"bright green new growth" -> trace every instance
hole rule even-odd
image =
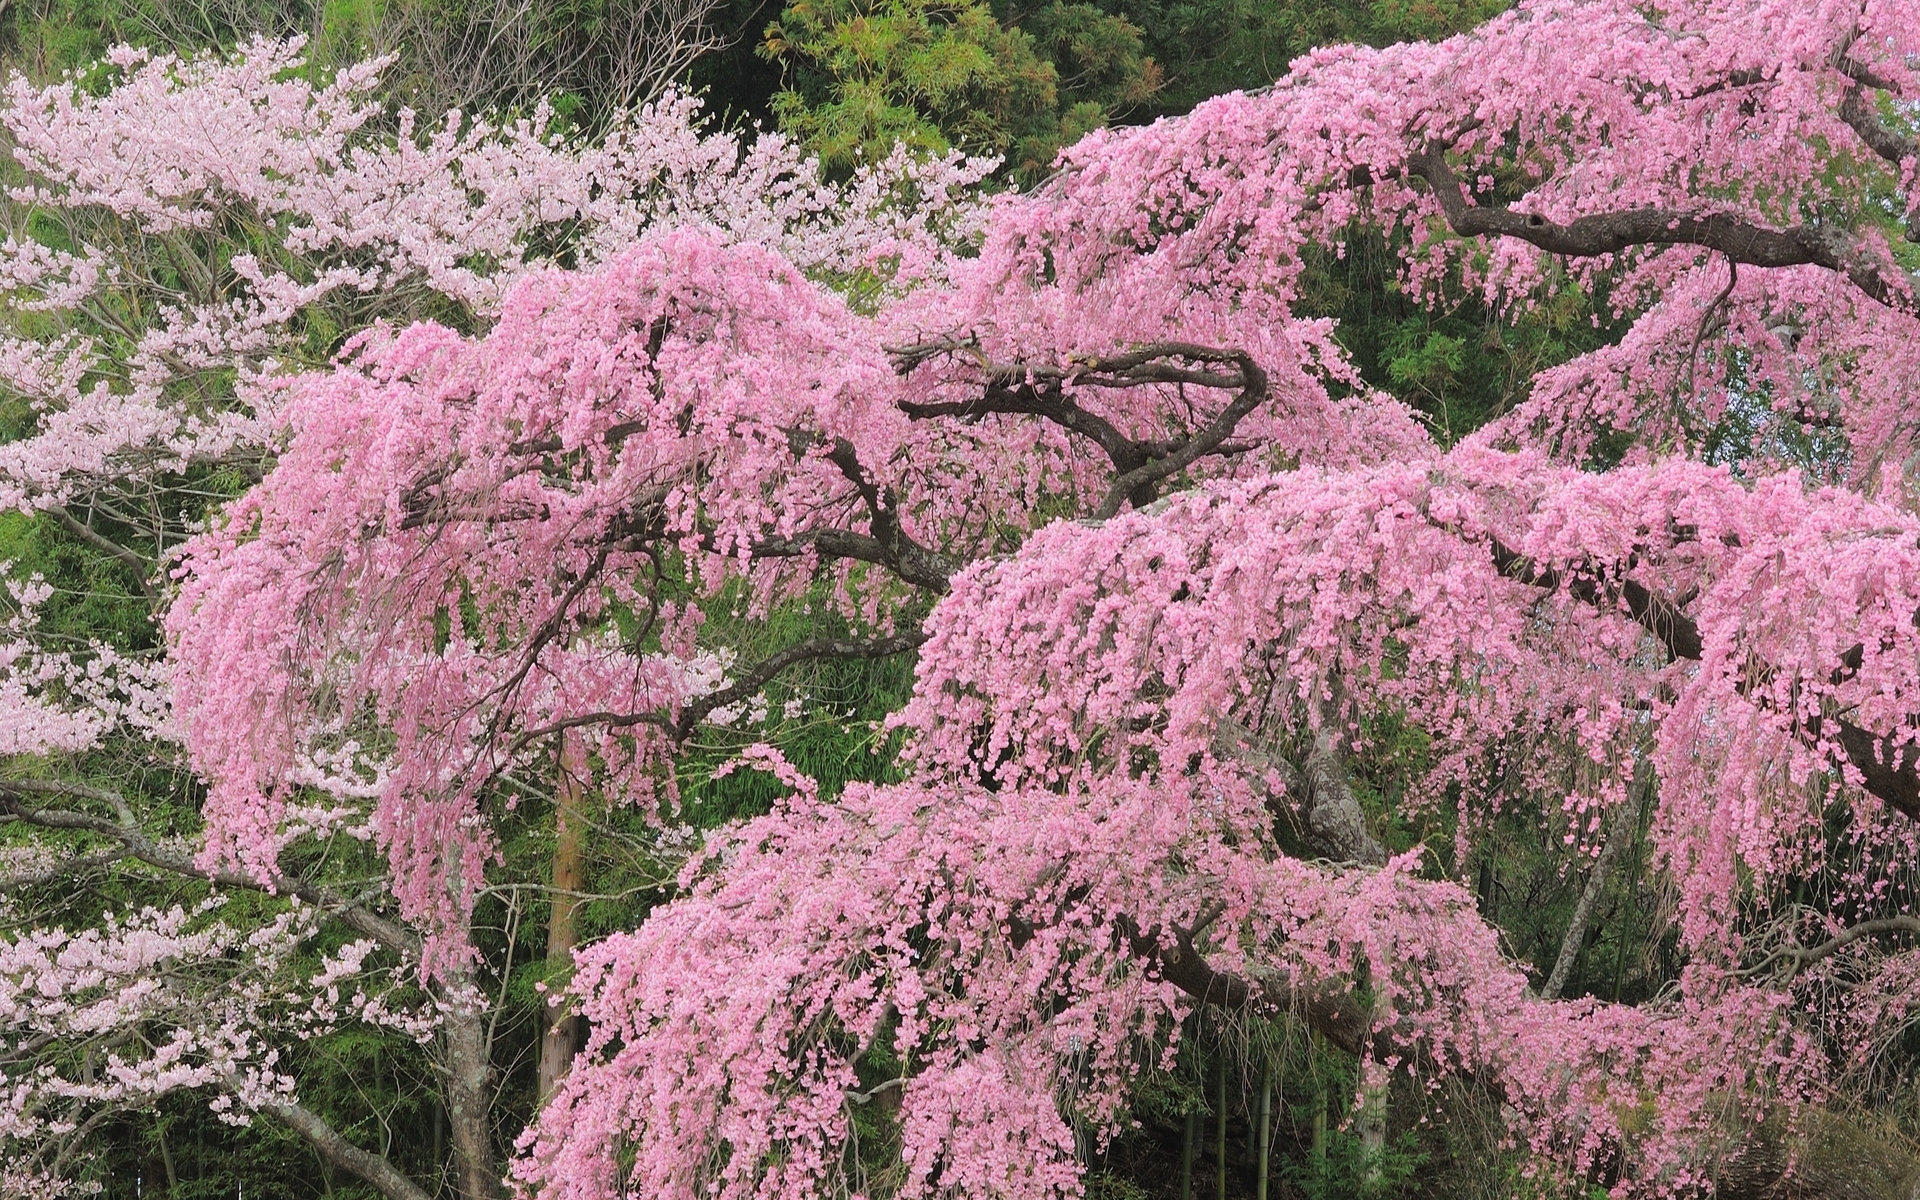
[[[1142,33],[1128,21],[1087,4],[1053,2],[1026,17],[1021,28],[1003,24],[982,0],[796,0],[768,27],[758,52],[783,66],[787,85],[771,101],[780,124],[837,172],[884,157],[899,142],[918,152],[939,153],[953,148],[1003,156],[1016,177],[1029,181],[1044,175],[1058,150],[1114,116],[1147,101],[1159,85],[1159,69],[1142,51]]]

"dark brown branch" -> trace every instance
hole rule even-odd
[[[896,497],[891,487],[878,485],[859,461],[855,447],[845,437],[835,437],[827,457],[856,488],[868,512],[871,537],[883,563],[908,583],[944,596],[957,565],[945,555],[929,549],[906,533],[900,520]],[[843,548],[854,548],[849,541]],[[846,557],[862,557],[856,553]]]
[[[1827,940],[1812,947],[1791,946],[1775,950],[1758,963],[1742,972],[1747,977],[1766,974],[1775,964],[1786,963],[1795,971],[1829,957],[1861,941],[1874,937],[1897,934],[1920,935],[1920,917],[1895,916],[1863,922],[1847,928]]]
[[[1100,446],[1115,470],[1115,481],[1094,515],[1098,520],[1113,516],[1124,502],[1139,508],[1155,500],[1159,483],[1208,455],[1244,453],[1250,446],[1228,441],[1240,421],[1268,398],[1265,372],[1244,352],[1175,341],[1151,343],[1121,354],[1072,360],[1066,368],[1052,364],[998,364],[987,361],[972,344],[950,340],[892,349],[896,368],[903,375],[937,357],[958,355],[977,359],[985,385],[980,397],[964,400],[901,404],[902,411],[916,420],[951,416],[969,420],[990,415],[1035,415]],[[1161,440],[1130,438],[1109,420],[1080,406],[1067,388],[1121,389],[1154,384],[1186,385],[1238,392],[1234,400],[1197,433]]]
[[[501,755],[501,763],[509,763],[525,747],[542,738],[577,728],[596,726],[611,728],[627,728],[644,724],[656,725],[671,732],[674,727],[669,718],[659,711],[628,713],[609,711],[595,711],[559,720],[524,731],[515,738]]]
[[[1885,82],[1876,80],[1862,68],[1849,72],[1848,67],[1860,68],[1857,63],[1843,57],[1836,63],[1842,73],[1860,81],[1844,93],[1837,114],[1875,154],[1898,169],[1907,161],[1920,156],[1920,139],[1903,136],[1883,122],[1866,91],[1867,87],[1889,88]],[[1920,219],[1909,217],[1905,232],[1906,240],[1920,242]]]
[[[1660,642],[1671,659],[1697,660],[1702,656],[1703,643],[1696,624],[1675,604],[1631,579],[1603,583],[1592,575],[1580,573],[1568,575],[1521,555],[1495,538],[1489,541],[1492,559],[1500,574],[1545,591],[1561,590],[1594,607],[1604,609],[1621,608]]]
[[[1642,208],[1581,216],[1565,224],[1498,205],[1476,206],[1446,158],[1446,144],[1434,143],[1408,158],[1407,171],[1428,181],[1452,231],[1464,237],[1515,237],[1551,253],[1580,258],[1616,254],[1637,246],[1694,245],[1719,251],[1731,261],[1764,268],[1819,265],[1844,276],[1863,293],[1884,304],[1910,310],[1915,306],[1910,287],[1890,281],[1875,264],[1843,231],[1831,226],[1810,224],[1779,230],[1757,225],[1727,213],[1692,214],[1668,209]]]
[[[793,538],[768,538],[753,542],[749,549],[752,556],[759,559],[790,558],[816,553],[824,557],[849,559],[884,566],[889,565],[885,548],[878,539],[870,535],[839,529],[823,529],[805,532]]]
[[[264,878],[225,869],[202,870],[189,855],[162,847],[137,826],[123,796],[100,789],[52,781],[0,781],[0,819],[19,821],[36,827],[88,833],[118,841],[125,851],[122,855],[173,874],[227,887],[294,896],[315,907],[336,913],[349,927],[406,956],[417,957],[421,944],[411,933],[360,905],[343,899],[308,881],[275,873]],[[31,799],[54,797],[111,805],[120,816],[116,821],[73,810],[30,806]]]
[[[814,638],[783,649],[752,667],[729,686],[695,700],[683,709],[673,732],[682,740],[714,710],[751,698],[783,671],[802,662],[826,659],[845,661],[868,660],[886,657],[915,649],[926,641],[925,632],[914,631],[867,641],[824,637]]]
[[[1920,154],[1920,141],[1902,136],[1883,122],[1863,87],[1857,86],[1846,89],[1837,114],[1877,156],[1896,166]]]
[[[877,536],[844,529],[828,528],[804,531],[791,538],[767,537],[751,542],[747,552],[756,559],[796,558],[809,554],[867,562],[899,572],[897,559],[908,563],[917,575],[906,581],[944,595],[953,565],[894,529],[898,537],[892,550]],[[668,531],[662,506],[668,490],[660,488],[632,504],[628,514],[608,527],[608,538],[628,549],[665,539]],[[710,553],[732,552],[730,547],[723,547],[717,534],[708,528],[699,538],[699,547]],[[802,455],[812,442],[812,436],[802,431],[791,431],[796,453]],[[861,470],[858,482],[871,485]],[[853,459],[850,446],[844,456]],[[875,489],[876,503],[882,497]]]
[[[1117,923],[1134,953],[1151,964],[1161,977],[1201,1003],[1229,1010],[1240,1010],[1256,1006],[1291,1013],[1340,1049],[1357,1056],[1371,1052],[1377,1057],[1405,1054],[1405,1047],[1394,1041],[1387,1029],[1376,1029],[1370,1012],[1350,987],[1338,981],[1302,988],[1276,974],[1256,980],[1213,968],[1194,944],[1192,931],[1177,929],[1167,938],[1157,926],[1143,932],[1131,919],[1122,917]]]
[[[768,537],[753,541],[746,548],[754,559],[778,559],[802,557],[809,554],[864,562],[887,568],[908,583],[944,595],[954,565],[949,559],[902,535],[892,551],[876,536],[838,528],[802,531],[792,538]],[[716,535],[708,531],[700,539],[700,548],[713,553],[722,552],[724,548]],[[903,571],[913,571],[911,578]]]
[[[1729,276],[1727,282],[1708,307],[1697,326],[1689,351],[1687,381],[1683,399],[1691,403],[1698,403],[1697,369],[1701,347],[1710,331],[1717,333],[1721,327],[1715,323],[1731,296],[1738,283],[1738,264],[1730,259],[1728,263]]]
[[[561,634],[572,615],[573,606],[598,579],[613,549],[611,544],[603,543],[595,549],[593,559],[579,577],[572,582],[554,609],[534,632],[516,670],[503,682],[490,691],[489,696],[509,698],[536,666],[541,651]],[[499,711],[506,711],[504,703]]]
[[[1845,77],[1866,88],[1897,93],[1901,90],[1894,82],[1881,76],[1866,64],[1852,57],[1852,50],[1863,33],[1857,21],[1838,42],[1828,64]]]
[[[1602,611],[1624,611],[1665,649],[1670,659],[1700,660],[1704,642],[1697,625],[1677,604],[1630,579],[1604,582],[1584,572],[1571,577],[1538,564],[1492,539],[1489,544],[1496,568],[1504,575],[1545,591],[1561,590]],[[1835,737],[1847,761],[1860,773],[1862,788],[1908,818],[1920,822],[1920,746],[1877,734],[1841,717],[1834,717]],[[1816,744],[1825,730],[1825,719],[1817,716],[1800,721],[1796,731],[1804,743]],[[1834,679],[1843,679],[1850,668],[1857,669],[1857,651],[1849,650],[1837,665]],[[1751,694],[1751,683],[1741,685],[1742,694]]]
[[[1250,356],[1240,352],[1233,352],[1231,357],[1238,367],[1238,392],[1233,401],[1196,435],[1171,453],[1154,459],[1118,477],[1112,485],[1106,498],[1094,515],[1096,519],[1108,519],[1117,513],[1122,502],[1130,500],[1138,507],[1151,501],[1159,483],[1186,468],[1221,445],[1235,430],[1239,422],[1266,401],[1268,393],[1267,376]]]
[[[579,714],[522,731],[500,755],[501,770],[522,750],[539,739],[580,727],[628,728],[644,724],[658,726],[678,740],[683,740],[714,710],[750,698],[783,671],[802,662],[821,659],[864,660],[884,657],[918,647],[927,637],[919,631],[871,641],[817,638],[786,648],[758,664],[729,686],[697,699],[683,709],[677,722],[658,710],[633,713],[602,711]]]
[[[62,529],[132,569],[142,595],[149,600],[155,599],[157,594],[150,577],[153,571],[153,563],[141,554],[106,537],[74,516],[63,506],[49,510]]]
[[[1142,458],[1138,445],[1104,417],[1086,410],[1063,392],[1064,374],[1056,368],[985,364],[986,386],[979,397],[966,400],[923,403],[901,402],[901,410],[916,421],[948,416],[971,420],[990,415],[1027,415],[1040,417],[1098,444],[1120,472],[1134,467]],[[916,347],[896,351],[896,364],[903,373],[932,355],[925,347]]]

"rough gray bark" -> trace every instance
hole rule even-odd
[[[1364,814],[1354,794],[1344,762],[1330,735],[1323,729],[1314,733],[1311,747],[1301,768],[1308,836],[1316,849],[1332,858],[1372,865],[1384,865],[1388,856],[1383,845],[1366,828]]]
[[[1301,833],[1315,853],[1334,861],[1381,865],[1388,860],[1385,848],[1366,827],[1365,816],[1354,794],[1343,758],[1329,733],[1323,728],[1314,732],[1304,758],[1297,763],[1282,755],[1272,743],[1240,726],[1228,724],[1220,732],[1222,752],[1247,764],[1253,778],[1272,770],[1284,780],[1285,794],[1266,797],[1275,819],[1298,824]]]
[[[445,1017],[441,1041],[443,1086],[453,1146],[455,1174],[459,1193],[466,1200],[505,1200],[504,1175],[493,1144],[491,1091],[492,1071],[484,1012],[477,1008],[456,1008]]]
[[[265,1105],[264,1110],[298,1134],[327,1161],[365,1181],[390,1200],[430,1200],[429,1194],[410,1180],[385,1158],[362,1149],[350,1142],[317,1114],[296,1103],[284,1102]]]

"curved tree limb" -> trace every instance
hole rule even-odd
[[[926,641],[927,633],[915,631],[865,641],[842,638],[818,637],[787,647],[756,664],[729,686],[699,698],[683,709],[673,732],[682,740],[714,710],[752,697],[781,672],[798,663],[820,659],[851,660],[872,660],[915,649]]]
[[[1901,915],[1862,922],[1847,928],[1823,942],[1811,947],[1789,947],[1775,951],[1755,966],[1742,973],[1748,976],[1763,974],[1775,964],[1784,961],[1796,970],[1829,957],[1866,938],[1902,934],[1920,936],[1920,917]]]
[[[854,445],[845,437],[835,437],[827,458],[854,485],[868,511],[871,535],[883,562],[907,583],[941,595],[947,592],[951,576],[959,568],[950,558],[921,544],[906,533],[900,519],[896,497],[891,487],[879,485],[860,462]]]
[[[99,550],[132,570],[142,595],[149,601],[157,600],[158,595],[151,578],[155,565],[143,555],[107,537],[76,517],[66,507],[56,507],[49,510],[61,528],[95,549]]]
[[[1622,611],[1653,636],[1671,660],[1699,660],[1703,653],[1703,639],[1696,622],[1675,602],[1630,579],[1604,582],[1589,574],[1568,574],[1540,565],[1491,538],[1488,546],[1497,569],[1505,576],[1548,592],[1561,590],[1603,611]],[[1837,742],[1847,763],[1859,772],[1863,789],[1909,819],[1920,821],[1920,745],[1875,733],[1839,716],[1799,720],[1794,731],[1806,745],[1818,744],[1830,719]],[[1834,670],[1839,679],[1853,666],[1857,648],[1842,655]]]
[[[226,869],[204,870],[189,855],[160,845],[138,826],[124,797],[115,792],[64,782],[0,780],[0,818],[38,827],[89,833],[118,841],[124,850],[117,858],[129,857],[175,875],[203,880],[220,886],[294,896],[317,908],[333,912],[352,929],[409,958],[419,957],[420,940],[401,926],[352,901],[341,898],[311,882],[277,873],[262,877]],[[31,799],[55,797],[112,805],[118,814],[117,821],[74,810],[33,806]]]
[[[1735,263],[1767,268],[1818,265],[1845,277],[1861,292],[1884,305],[1911,312],[1917,308],[1912,283],[1896,275],[1890,278],[1852,238],[1836,227],[1809,223],[1786,229],[1765,228],[1728,213],[1696,213],[1649,207],[1586,215],[1561,224],[1537,213],[1522,213],[1501,205],[1476,206],[1446,157],[1448,146],[1436,140],[1407,158],[1407,172],[1427,181],[1451,229],[1462,237],[1514,237],[1554,254],[1585,258],[1618,253],[1638,246],[1691,245],[1717,250]]]
[[[261,1109],[296,1133],[327,1161],[364,1181],[390,1200],[431,1200],[429,1194],[400,1171],[386,1158],[364,1150],[350,1142],[318,1114],[293,1101],[278,1101],[260,1105]]]
[[[1034,415],[1099,445],[1110,461],[1116,477],[1092,519],[1113,517],[1125,502],[1139,508],[1154,502],[1160,483],[1208,455],[1242,453],[1249,447],[1229,441],[1239,422],[1268,399],[1268,382],[1264,371],[1245,352],[1176,341],[1150,343],[1120,354],[1075,359],[1066,367],[1050,363],[993,363],[972,343],[950,339],[891,349],[897,371],[904,376],[924,363],[945,356],[971,357],[978,365],[985,385],[979,397],[964,400],[901,404],[900,409],[915,420],[949,416],[972,419],[990,415]],[[1236,392],[1236,397],[1198,432],[1161,440],[1133,439],[1108,419],[1080,405],[1068,389],[1090,388],[1121,389],[1154,384],[1188,385]]]

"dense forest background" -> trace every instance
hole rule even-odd
[[[1474,26],[1506,6],[1496,0],[777,0],[519,0],[0,0],[0,63],[34,81],[84,69],[119,42],[187,53],[231,48],[255,33],[309,38],[311,70],[322,74],[375,53],[394,56],[383,77],[389,110],[515,113],[548,103],[586,137],[626,106],[654,99],[663,73],[700,98],[719,127],[781,129],[842,174],[902,143],[1000,156],[997,188],[1040,186],[1057,151],[1093,128],[1180,114],[1212,94],[1268,86],[1295,57],[1328,42],[1431,39]],[[1142,1084],[1130,1136],[1083,1148],[1093,1195],[1112,1200],[1174,1196],[1505,1197],[1534,1189],[1521,1160],[1501,1149],[1501,1116],[1482,1098],[1454,1097],[1447,1122],[1421,1122],[1426,1105],[1385,1100],[1367,1109],[1384,1131],[1354,1120],[1354,1063],[1287,1021],[1206,1018],[1177,1065]],[[1424,745],[1414,731],[1370,730],[1372,754],[1351,764],[1372,833],[1393,851],[1425,843],[1450,871],[1473,882],[1484,914],[1506,932],[1508,949],[1562,995],[1633,1001],[1659,992],[1677,973],[1666,887],[1649,868],[1643,830],[1625,828],[1587,873],[1570,872],[1536,810],[1475,837],[1470,862],[1450,861],[1455,840],[1444,813],[1412,825],[1400,818],[1396,787]],[[565,978],[565,946],[634,925],[667,894],[673,870],[636,816],[594,811],[590,834],[569,849],[558,844],[552,808],[528,804],[504,835],[505,880],[481,901],[501,972],[495,1034],[498,1143],[510,1146],[535,1107],[544,986]],[[1413,401],[1447,440],[1504,411],[1534,372],[1616,335],[1605,305],[1572,293],[1513,322],[1497,320],[1466,295],[1448,312],[1403,300],[1395,286],[1395,247],[1369,234],[1314,267],[1314,296],[1369,381]],[[182,1095],[104,1130],[94,1177],[107,1197],[369,1197],[369,1186],[334,1172],[296,1135],[268,1120],[237,1128]],[[422,1045],[356,1027],[303,1045],[303,1100],[345,1135],[450,1195],[443,1101]],[[822,663],[781,680],[774,696],[806,696],[804,714],[776,730],[782,751],[827,788],[888,775],[887,739],[872,719],[898,707],[912,678],[909,663]],[[57,585],[49,619],[79,640],[108,631],[120,645],[154,637],[140,574],[53,517],[0,514],[0,557]],[[757,776],[705,777],[741,744],[717,727],[698,736],[680,770],[687,798],[678,818],[693,831],[765,808],[775,785]],[[105,871],[35,901],[76,921],[130,904],[192,901],[195,884]],[[156,797],[193,794],[167,762],[101,761],[92,766],[122,787]],[[800,604],[728,632],[740,645],[783,643],[816,619]],[[1887,1122],[1910,1122],[1916,1096],[1890,1088],[1854,1098]],[[209,506],[245,484],[204,480]],[[335,334],[312,331],[316,362],[338,347]],[[1265,1115],[1274,1139],[1264,1148],[1256,1132]],[[556,890],[555,863],[574,874]]]

